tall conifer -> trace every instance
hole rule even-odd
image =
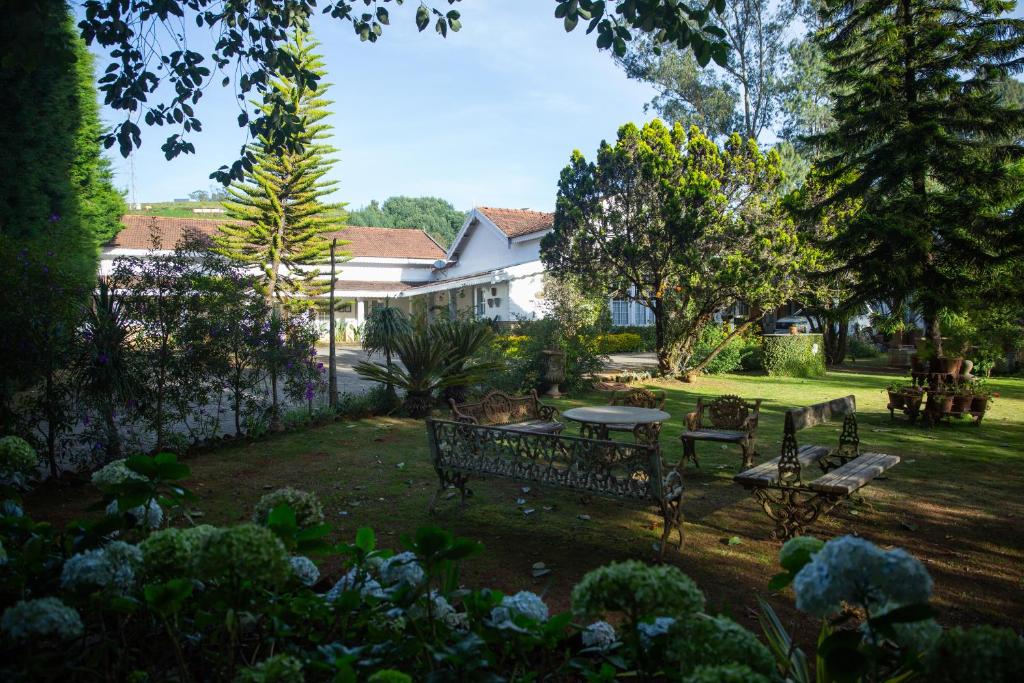
[[[345,215],[336,211],[342,206],[323,203],[323,198],[332,191],[337,182],[324,178],[335,162],[331,156],[336,150],[324,142],[331,128],[325,121],[331,101],[324,98],[329,85],[321,82],[316,85],[277,75],[273,80],[273,87],[285,95],[294,115],[302,123],[298,128],[298,152],[273,153],[266,139],[259,139],[252,146],[256,161],[252,170],[243,182],[232,184],[228,189],[229,196],[223,204],[229,217],[237,222],[224,225],[215,241],[219,253],[262,272],[258,285],[268,301],[299,305],[304,298],[318,296],[328,290],[329,284],[312,265],[324,265],[329,259],[330,241],[324,236],[344,223]],[[288,56],[298,64],[298,71],[311,72],[322,78],[325,73],[323,59],[314,51],[320,44],[303,32],[296,32],[287,48]]]
[[[923,315],[936,350],[941,352],[940,318],[943,312],[964,309],[975,285],[985,286],[995,267],[1014,256],[1022,244],[1021,220],[1015,209],[1020,199],[1020,174],[1015,170],[1023,152],[1017,141],[1024,126],[1024,112],[1001,103],[998,89],[1008,74],[1021,70],[1024,22],[1006,16],[1015,3],[1004,0],[839,0],[823,4],[818,42],[828,62],[828,78],[835,97],[835,127],[815,140],[823,154],[822,164],[832,179],[853,178],[819,206],[820,211],[849,199],[862,199],[862,210],[841,230],[833,246],[848,258],[847,267],[859,275],[860,294],[867,299],[911,299]]]

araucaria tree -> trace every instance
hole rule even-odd
[[[823,28],[817,39],[828,64],[828,78],[834,97],[834,127],[814,140],[824,155],[821,162],[827,179],[851,178],[817,206],[819,212],[855,197],[861,201],[861,210],[840,230],[831,246],[838,253],[847,254],[847,269],[858,274],[857,285],[861,299],[911,299],[922,315],[937,353],[941,353],[940,315],[964,309],[978,285],[984,285],[1000,265],[1019,254],[1024,241],[1019,212],[1021,140],[1024,112],[1000,102],[999,88],[1009,73],[1020,70],[1024,35],[1024,21],[1004,16],[1015,6],[1008,1],[895,0],[853,0],[825,5],[821,14]]]
[[[300,124],[294,128],[294,151],[275,149],[266,138],[261,138],[252,145],[256,163],[244,181],[229,186],[229,198],[223,202],[227,213],[236,222],[225,224],[215,239],[218,252],[246,266],[260,269],[262,275],[256,282],[267,301],[294,304],[327,291],[330,285],[315,266],[329,261],[330,242],[323,236],[344,222],[345,215],[328,217],[328,211],[341,208],[324,203],[323,199],[337,183],[324,178],[335,162],[330,156],[335,150],[324,142],[331,127],[324,121],[331,103],[324,97],[328,86],[322,82],[315,88],[309,83],[278,75],[274,79],[274,87],[285,95]],[[318,43],[302,32],[296,32],[285,52],[304,70],[322,77],[325,73],[322,58],[314,52]]]
[[[784,302],[798,290],[797,266],[801,251],[792,223],[783,214],[775,191],[782,178],[777,153],[762,154],[755,143],[733,135],[721,149],[695,126],[687,134],[678,123],[671,130],[658,119],[639,128],[630,123],[621,127],[615,145],[602,143],[595,162],[589,162],[576,150],[560,178],[553,231],[542,241],[542,260],[554,277],[570,278],[595,291],[635,298],[654,313],[656,345],[660,372],[700,370],[701,364],[692,358],[693,346],[703,328],[719,313],[739,302],[748,310],[747,325],[760,318],[763,310]]]

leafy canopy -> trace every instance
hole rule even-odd
[[[196,109],[206,88],[214,82],[235,86],[242,101],[252,93],[262,104],[253,114],[243,109],[238,116],[239,127],[247,127],[252,139],[265,138],[272,148],[293,151],[301,144],[293,135],[301,119],[273,85],[274,73],[315,88],[320,76],[297,62],[284,46],[293,30],[308,30],[311,16],[322,6],[315,0],[280,0],[276,2],[226,2],[208,0],[84,0],[80,29],[87,43],[103,49],[111,57],[99,84],[107,105],[125,115],[103,138],[107,148],[117,144],[123,157],[142,144],[141,124],[174,129],[161,146],[168,159],[195,151],[190,135],[203,129]],[[555,12],[567,32],[575,29],[581,20],[587,23],[586,33],[596,33],[597,46],[622,55],[636,32],[653,36],[655,41],[692,49],[700,65],[725,62],[727,51],[719,28],[708,25],[712,11],[722,12],[726,0],[714,0],[692,7],[674,0],[557,0]],[[337,20],[349,23],[361,41],[376,42],[390,22],[389,7],[404,4],[403,0],[327,0],[320,11]],[[421,33],[431,25],[442,38],[461,28],[461,13],[420,3],[415,11],[415,23]],[[243,146],[238,160],[210,174],[222,182],[239,179],[257,163],[253,150]],[[190,48],[187,38],[194,27],[210,30],[214,44],[208,55]],[[461,0],[446,0],[450,7]]]

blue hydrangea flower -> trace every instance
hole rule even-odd
[[[674,624],[676,623],[676,619],[671,617],[658,617],[652,622],[642,622],[637,625],[637,629],[641,644],[645,648],[650,648],[653,644],[656,638],[666,635]]]
[[[129,509],[125,514],[132,518],[137,525],[147,529],[157,529],[162,526],[164,517],[162,509],[155,499],[151,499],[145,504]],[[106,511],[108,515],[114,515],[118,514],[119,508],[117,500],[114,500],[107,506]]]
[[[12,640],[25,641],[40,639],[69,640],[82,636],[83,626],[79,613],[54,597],[46,597],[27,601],[21,601],[7,609],[0,618],[0,631]]]
[[[8,499],[0,503],[0,516],[21,517],[24,515],[23,509],[13,500]]]
[[[65,562],[61,574],[61,587],[67,590],[106,590],[119,595],[125,595],[131,592],[135,586],[137,571],[142,565],[143,559],[142,551],[137,547],[121,541],[114,541],[101,548],[93,549],[74,555]]]
[[[318,568],[314,562],[307,557],[303,556],[295,556],[290,558],[290,562],[293,573],[304,586],[311,586],[316,584],[319,579],[320,573]]]
[[[385,594],[380,583],[364,572],[358,572],[354,567],[344,574],[325,595],[325,599],[332,602],[338,599],[343,592],[358,589],[361,597],[384,598]]]
[[[616,642],[617,636],[614,627],[606,621],[600,620],[592,623],[585,628],[581,633],[581,638],[584,646],[590,648],[606,649]]]
[[[510,621],[512,614],[518,614],[538,622],[546,622],[549,617],[549,609],[539,596],[529,591],[521,591],[514,595],[503,597],[501,606],[492,609],[492,621],[499,623],[503,621]]]
[[[390,557],[382,563],[379,570],[383,585],[391,587],[415,587],[421,584],[425,579],[425,574],[414,553],[407,551]]]
[[[883,550],[868,541],[852,536],[844,536],[827,542],[798,573],[793,582],[797,609],[823,618],[838,612],[844,603],[861,606],[873,612],[884,609],[929,601],[932,591],[933,583],[927,571],[919,561],[901,549]]]

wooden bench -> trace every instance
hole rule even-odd
[[[441,483],[428,508],[433,512],[442,493],[450,487],[458,488],[463,505],[472,492],[466,485],[471,477],[496,476],[574,491],[587,495],[596,495],[655,506],[662,517],[663,527],[658,558],[663,557],[672,529],[678,533],[677,548],[682,549],[683,535],[681,509],[682,487],[681,466],[675,468],[664,466],[658,447],[649,444],[599,440],[545,433],[530,433],[512,428],[484,426],[462,422],[428,419],[426,425],[432,463]]]
[[[782,452],[778,458],[762,463],[736,475],[733,480],[752,491],[775,526],[771,534],[772,538],[785,540],[799,535],[820,516],[827,513],[837,504],[900,462],[899,456],[875,453],[861,453],[857,430],[855,396],[850,396],[786,412]],[[800,430],[840,418],[844,419],[838,447],[834,450],[818,445],[797,446],[796,433]],[[803,477],[804,469],[816,465],[822,474],[806,482]]]
[[[630,388],[623,391],[614,391],[608,402],[608,406],[624,406],[663,410],[667,399],[666,393],[661,390],[650,390],[642,388]],[[630,432],[632,433],[636,431],[637,424],[610,424],[606,426],[609,431]]]
[[[750,402],[734,395],[722,395],[705,404],[703,398],[698,398],[696,410],[686,415],[687,431],[680,436],[684,451],[684,460],[690,460],[699,467],[695,446],[695,441],[707,441],[739,444],[742,451],[742,467],[746,469],[752,466],[756,452],[756,430],[759,417],[760,399]]]
[[[556,408],[544,404],[539,401],[536,391],[524,396],[511,395],[501,391],[491,391],[478,402],[457,403],[453,400],[449,400],[453,421],[486,426],[500,426],[519,431],[531,433],[558,434],[565,426],[557,420],[559,412]]]

